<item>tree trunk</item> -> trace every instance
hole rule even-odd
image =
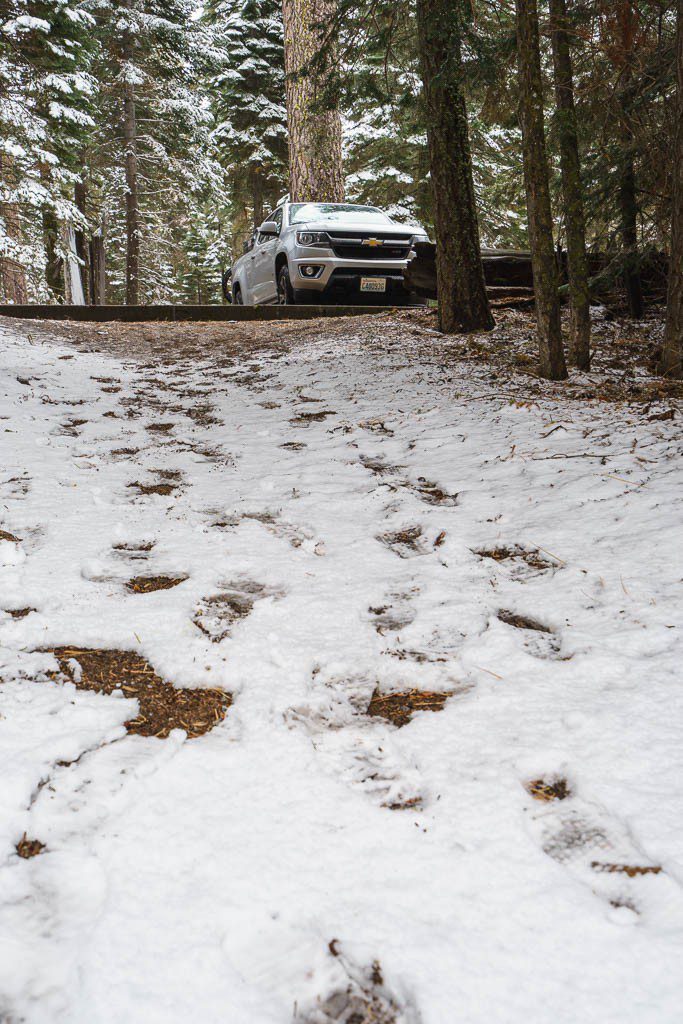
[[[79,229],[75,233],[76,252],[80,262],[79,268],[85,301],[86,304],[91,304],[89,261],[89,248],[84,231]],[[87,190],[84,181],[77,181],[74,188],[74,198],[75,204],[81,214],[86,217],[86,204]]]
[[[43,241],[46,259],[45,270],[45,279],[52,295],[58,303],[63,303],[65,299],[65,278],[64,259],[58,254],[62,235],[62,227],[51,206],[43,206],[41,214]],[[47,191],[49,187],[50,171],[49,166],[43,163],[40,166],[40,174],[41,182]]]
[[[622,242],[625,258],[624,284],[630,315],[636,319],[642,318],[644,310],[642,287],[638,262],[638,243],[637,226],[638,206],[634,160],[634,141],[632,121],[633,88],[629,56],[629,63],[624,70],[619,95],[621,122],[621,150],[619,172],[618,196]]]
[[[325,95],[329,84],[334,53],[328,53],[320,66],[311,67],[311,63],[320,50],[322,33],[331,23],[335,14],[335,0],[283,0],[283,14],[287,113],[290,160],[290,198],[292,202],[341,202],[344,198],[341,137],[341,121],[338,104],[329,107],[330,98]]]
[[[561,330],[558,288],[558,272],[553,243],[553,229],[543,115],[543,97],[540,58],[537,0],[516,0],[517,45],[520,99],[519,104],[523,141],[524,172],[526,189],[528,222],[534,284],[541,376],[559,381],[567,377]]]
[[[670,377],[683,378],[683,372],[683,0],[678,0],[676,61],[677,83],[675,114],[675,138],[673,150],[673,184],[671,249],[669,268],[666,323],[660,372]]]
[[[0,299],[4,302],[16,304],[27,304],[28,296],[25,268],[12,254],[11,250],[5,255],[0,256]],[[14,203],[0,202],[0,218],[4,225],[4,232],[10,244],[14,243],[19,248],[22,243],[22,230],[18,207]],[[0,188],[10,190],[16,183],[16,175],[13,161],[11,157],[0,152]]]
[[[105,241],[104,228],[102,227],[93,236],[90,243],[90,266],[91,270],[90,281],[90,288],[93,305],[105,305],[107,301],[106,286]]]
[[[567,249],[571,323],[570,357],[572,362],[582,370],[590,369],[590,335],[591,331],[589,273],[586,245],[585,219],[574,96],[573,73],[569,37],[566,0],[550,0],[551,30],[561,171],[567,239]]]
[[[418,40],[427,122],[437,255],[437,272],[440,328],[445,333],[491,329],[494,325],[486,293],[474,191],[466,105],[462,88],[461,31],[467,15],[465,0],[417,0]]]
[[[126,193],[126,305],[137,305],[139,301],[139,258],[140,240],[138,194],[137,151],[137,132],[135,94],[134,85],[130,79],[129,65],[133,57],[133,37],[131,29],[128,25],[124,30],[123,40],[124,82],[124,146]],[[130,11],[132,5],[130,0],[126,0],[126,7]]]
[[[258,165],[253,165],[250,170],[250,179],[252,199],[253,217],[253,224],[255,230],[263,223],[264,216],[264,206],[262,168]]]

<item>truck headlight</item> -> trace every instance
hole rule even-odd
[[[327,234],[324,232],[301,231],[296,234],[297,244],[304,246],[310,246],[329,245],[329,240]]]

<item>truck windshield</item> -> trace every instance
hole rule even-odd
[[[355,205],[348,204],[300,203],[290,205],[290,220],[291,224],[320,220],[330,221],[359,222],[370,220],[392,223],[389,217],[376,207]]]

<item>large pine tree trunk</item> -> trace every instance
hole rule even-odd
[[[27,304],[28,294],[25,267],[9,253],[0,257],[0,301],[15,304]],[[0,202],[0,218],[3,222],[4,232],[10,242],[20,246],[22,241],[22,230],[18,207],[14,203]],[[16,184],[16,175],[14,163],[11,157],[0,152],[0,189],[10,191]]]
[[[494,324],[486,293],[474,191],[466,105],[462,88],[461,31],[466,12],[466,0],[417,0],[418,37],[426,113],[435,224],[440,328],[445,333],[492,328]]]
[[[562,184],[567,238],[567,249],[571,321],[570,358],[575,365],[584,370],[590,369],[590,333],[591,329],[590,308],[589,272],[586,248],[585,218],[574,95],[572,60],[570,49],[566,0],[550,0],[551,31]]]
[[[139,303],[139,262],[140,240],[137,156],[137,129],[135,92],[134,85],[130,78],[130,66],[133,56],[133,36],[130,27],[125,27],[123,36],[124,84],[124,149],[126,192],[126,304],[135,305]],[[126,0],[126,7],[130,11],[132,7],[131,0]]]
[[[675,137],[673,151],[673,181],[671,249],[669,270],[666,325],[660,371],[670,377],[683,378],[683,0],[678,0],[676,61],[677,75],[677,88],[675,114]]]
[[[283,0],[283,8],[286,92],[290,163],[290,198],[292,202],[341,202],[344,198],[341,135],[341,120],[338,106],[330,107],[325,94],[330,75],[324,67],[310,67],[320,49],[322,33],[335,16],[335,0]],[[324,63],[334,59],[331,52]]]
[[[526,189],[528,222],[534,284],[541,375],[549,379],[560,380],[567,377],[561,333],[558,273],[553,240],[553,229],[543,115],[543,97],[540,58],[537,0],[516,0],[517,45],[519,76],[519,106],[523,140],[524,173]]]

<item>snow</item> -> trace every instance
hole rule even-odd
[[[233,354],[230,329],[200,356],[173,349],[184,335],[148,325],[146,351],[123,358],[4,321],[0,329],[0,528],[19,540],[0,542],[0,609],[36,608],[23,619],[0,613],[0,1015],[34,1024],[153,1024],[333,1020],[314,1007],[380,961],[386,993],[403,1024],[576,1024],[657,1024],[678,1019],[683,991],[683,774],[681,665],[681,502],[680,420],[650,420],[640,407],[549,396],[525,401],[523,383],[493,381],[487,365],[453,358],[453,346],[418,328],[388,330],[365,321],[336,332],[324,325]],[[235,699],[224,721],[197,740],[177,730],[166,740],[126,735],[136,702],[91,693],[47,678],[57,663],[41,649],[63,644],[135,650],[176,686],[223,686]],[[402,729],[362,714],[377,684],[385,691],[419,688],[452,693],[441,713],[420,712]],[[259,583],[251,611],[217,644],[191,622],[203,598]],[[130,595],[122,583],[140,572],[188,574],[173,590]],[[537,778],[565,778],[572,794],[564,801],[538,802],[524,786]],[[180,471],[179,490],[170,496],[141,496],[128,484],[158,479],[158,470]],[[545,568],[475,554],[498,544],[544,555]],[[497,617],[502,608],[540,621],[550,632],[516,628]],[[23,861],[13,849],[24,833],[47,845],[39,856]],[[634,877],[590,867],[593,862],[663,868]],[[387,535],[418,525],[422,532],[412,548]],[[150,542],[149,554],[115,551],[113,544]],[[427,481],[452,498],[430,501]],[[323,410],[321,421],[290,421]],[[195,415],[206,404],[215,423]],[[170,432],[146,428],[173,421]]]

